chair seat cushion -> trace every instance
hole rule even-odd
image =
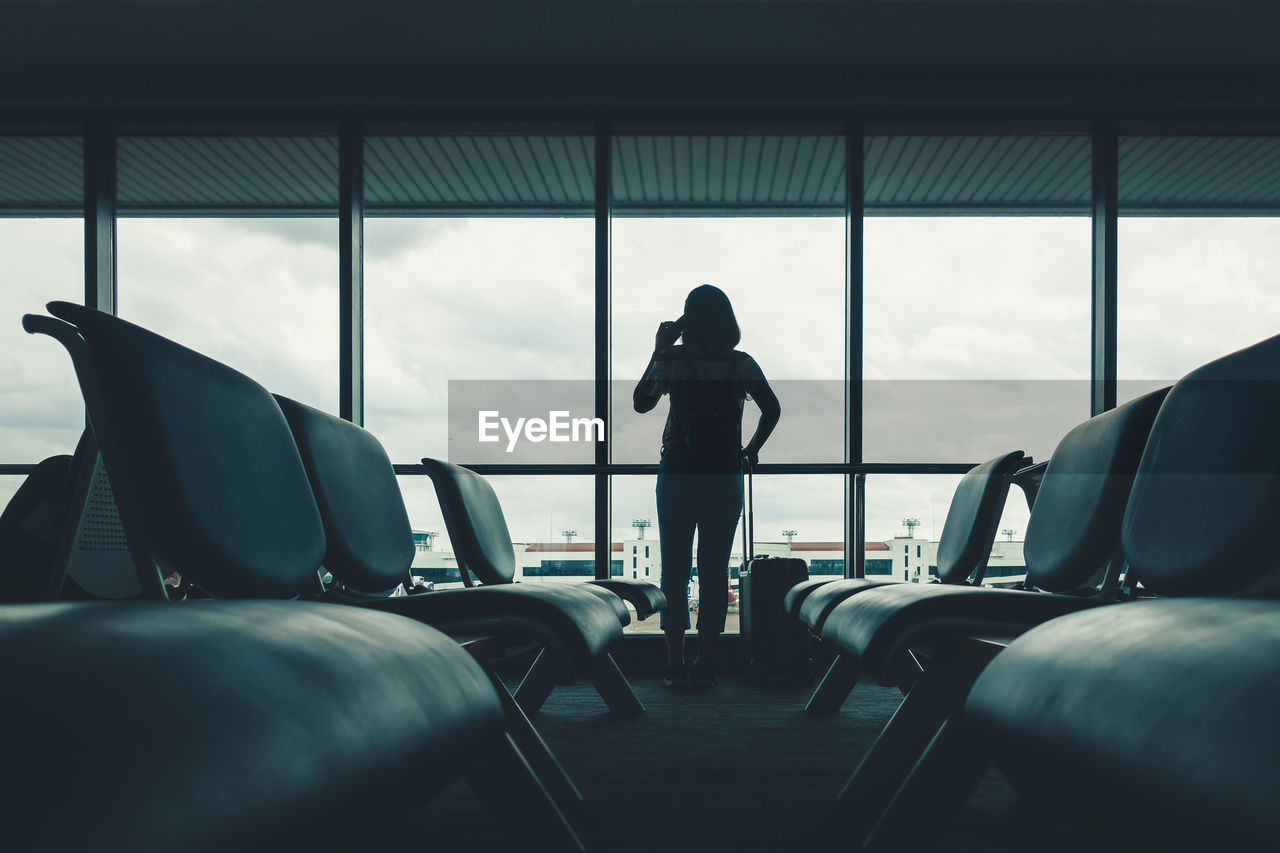
[[[643,620],[666,607],[667,599],[660,587],[651,582],[617,578],[590,581],[588,585],[593,585],[610,591],[635,608],[638,620]]]
[[[458,623],[469,623],[481,620],[510,619],[512,633],[508,638],[525,637],[554,647],[558,654],[566,656],[576,670],[583,671],[621,637],[623,626],[618,615],[618,606],[596,591],[576,583],[521,583],[442,590],[417,595],[380,599],[366,605],[379,610],[396,613],[448,631],[458,627]]]
[[[1280,845],[1280,717],[1280,602],[1272,600],[1183,599],[1128,603],[1061,618],[1027,632],[996,657],[974,684],[964,710],[964,727],[983,742],[1016,786],[1047,796],[1084,798],[1090,812],[1098,812],[1099,797],[1119,796],[1116,812],[1142,815],[1141,830],[1150,840],[1155,832],[1181,843],[1201,832],[1211,835],[1216,849],[1278,849]]]
[[[15,605],[0,607],[0,679],[7,693],[0,705],[0,731],[6,732],[4,797],[0,797],[0,823],[9,849],[190,851],[329,848],[336,840],[366,832],[371,818],[415,805],[457,776],[467,750],[503,731],[503,711],[490,681],[471,657],[447,636],[411,621],[351,607],[299,602],[203,601],[183,604],[139,602]]]
[[[826,577],[813,577],[794,585],[784,595],[784,607],[788,615],[794,618],[799,618],[801,605],[815,590],[824,585],[838,580],[838,578]]]
[[[1056,617],[1101,604],[1099,600],[1037,592],[946,584],[889,583],[853,596],[836,606],[825,622],[821,636],[842,654],[855,655],[860,659],[864,670],[885,684],[892,683],[893,674],[888,666],[910,643],[921,641],[927,636],[959,631],[983,633],[1018,633]]]
[[[854,578],[837,580],[819,587],[804,599],[799,608],[799,617],[815,634],[822,635],[823,626],[833,610],[842,602],[852,596],[868,590],[899,582],[887,579]]]

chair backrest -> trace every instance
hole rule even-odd
[[[410,522],[391,461],[382,445],[371,433],[350,422],[277,394],[277,401],[291,429],[312,486],[326,533],[325,568],[344,585],[356,591],[373,594],[391,590],[407,577],[415,552]]]
[[[145,588],[137,570],[127,535],[122,523],[113,489],[92,430],[86,428],[77,446],[72,467],[67,523],[62,532],[58,552],[59,565],[69,583],[68,592],[71,596],[113,600],[142,597],[149,593],[161,593],[159,588]],[[150,564],[151,581],[156,576],[154,566]]]
[[[237,371],[128,322],[82,306],[56,302],[47,308],[65,323],[37,317],[23,318],[28,331],[49,333],[70,351],[96,438],[114,490],[131,550],[145,553],[166,571],[176,571],[212,595],[241,597],[292,597],[307,589],[326,553],[323,527],[306,473],[284,415],[267,389]]]
[[[1040,484],[1025,535],[1024,553],[1029,581],[1042,589],[1061,592],[1083,587],[1111,562],[1119,546],[1121,524],[1134,480],[1154,419],[1169,390],[1165,388],[1145,395],[1092,418],[1072,429],[1057,445]]]
[[[1161,406],[1142,457],[1123,522],[1122,543],[1133,573],[1149,591],[1169,595],[1207,595],[1239,593],[1280,567],[1280,554],[1268,547],[1280,515],[1280,335],[1218,359],[1195,370],[1176,383]]]
[[[72,456],[59,455],[42,460],[28,475],[0,514],[0,603],[31,602],[53,600],[61,588],[64,575],[57,564],[56,555],[58,535],[61,531],[68,501]]]
[[[510,535],[497,495],[484,477],[469,470],[440,460],[425,458],[421,461],[434,485],[452,545],[465,580],[467,570],[485,585],[512,583],[515,572],[515,558]]]
[[[972,575],[979,581],[988,561],[1013,474],[1027,461],[1022,451],[1013,451],[976,466],[966,473],[955,490],[939,540],[937,559],[939,580],[944,583],[962,583]]]

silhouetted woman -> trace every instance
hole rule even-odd
[[[656,490],[661,560],[661,585],[669,603],[660,615],[669,657],[664,684],[708,687],[716,684],[711,665],[715,642],[724,629],[728,600],[728,563],[743,502],[743,469],[756,464],[760,450],[778,422],[781,406],[758,365],[749,355],[736,349],[741,334],[728,297],[719,288],[703,284],[688,294],[681,319],[661,323],[655,337],[655,351],[632,397],[635,412],[652,411],[664,393],[670,396]],[[698,536],[699,606],[697,659],[687,668],[683,658],[684,635],[689,626],[688,588],[695,530]],[[741,421],[744,401],[749,398],[758,405],[762,413],[755,433],[744,447],[741,442]]]

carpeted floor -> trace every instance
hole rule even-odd
[[[587,806],[575,824],[589,850],[660,852],[831,850],[831,839],[815,837],[825,811],[901,698],[898,690],[859,684],[840,713],[823,717],[802,712],[808,689],[764,689],[738,676],[725,677],[713,692],[668,691],[652,676],[632,679],[648,713],[624,719],[609,714],[590,685],[557,688],[534,723],[584,794]],[[379,851],[493,851],[536,850],[535,844],[517,845],[501,832],[501,820],[482,812],[466,786],[459,783],[418,812],[391,826],[369,849]],[[960,819],[936,847],[946,851],[993,851],[1004,847],[995,840],[1012,811],[1013,795],[996,773],[986,777]],[[921,803],[921,816],[928,819],[928,803]]]

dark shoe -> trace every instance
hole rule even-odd
[[[689,673],[685,664],[682,662],[675,664],[668,664],[662,676],[663,686],[670,688],[680,688],[688,686]]]
[[[695,663],[689,670],[688,675],[690,686],[695,689],[710,689],[715,687],[718,681],[713,671],[709,665]]]

